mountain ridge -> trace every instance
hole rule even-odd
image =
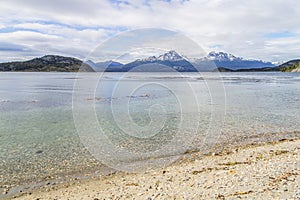
[[[123,66],[124,71],[144,71],[142,70],[156,72],[167,71],[192,72],[196,72],[197,70],[190,62],[173,50],[172,50],[158,56],[151,56],[147,58],[142,59],[138,59],[132,62],[128,63]]]
[[[244,70],[255,68],[260,69],[271,67],[275,67],[275,65],[270,62],[266,62],[261,60],[250,59],[246,59],[241,57],[237,57],[232,54],[228,53],[220,52],[213,52],[215,51],[208,53],[208,56],[199,59],[198,62],[213,61],[217,68],[224,68],[232,70],[239,70],[246,69]]]
[[[262,71],[269,71],[269,69],[276,66],[270,62],[265,62],[260,60],[246,59],[241,57],[237,57],[232,54],[221,52],[217,52],[211,51],[206,57],[200,58],[192,58],[191,61],[187,60],[182,56],[172,49],[171,51],[165,53],[157,57],[155,56],[151,56],[147,58],[142,59],[138,59],[132,62],[125,64],[124,67],[126,68],[125,71],[132,70],[138,66],[150,64],[161,64],[172,68],[177,71],[184,72],[207,71],[215,71],[218,69],[223,69],[228,71],[233,70],[231,71],[236,71],[240,70],[245,71],[253,69],[258,69],[256,70],[262,69]],[[276,70],[270,69],[271,70],[275,71]]]
[[[44,56],[25,61],[8,62],[4,63],[0,63],[0,71],[13,71],[34,72],[49,72],[53,71],[58,72],[75,72],[79,71],[86,72],[94,72],[94,71],[89,65],[85,64],[80,60],[76,58],[71,57],[67,57],[56,55],[46,55]]]
[[[96,72],[103,72],[107,70],[108,68],[112,71],[110,72],[116,72],[122,70],[122,67],[125,65],[119,62],[113,61],[112,60],[101,62],[96,62],[96,63],[90,60],[87,61],[83,62],[88,65]]]
[[[286,66],[290,66],[286,71],[291,68],[290,64],[295,62],[290,61],[281,65],[276,66],[270,62],[266,62],[259,60],[241,58],[229,53],[212,51],[206,56],[202,58],[195,58],[190,61],[175,51],[173,49],[163,54],[156,56],[150,56],[146,58],[138,59],[125,64],[111,60],[102,62],[94,62],[90,60],[84,62],[76,58],[56,55],[47,55],[26,61],[0,63],[0,71],[42,71],[75,72],[79,71],[96,72],[106,71],[104,72],[117,72],[140,71],[151,71],[155,72],[166,71],[192,72],[201,71],[223,71],[221,72],[230,71],[284,71]],[[295,67],[295,69],[290,69],[297,71],[299,67]]]
[[[285,72],[300,72],[300,59],[293,59],[295,60],[291,60],[282,64],[278,66],[279,70]]]

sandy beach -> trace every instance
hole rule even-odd
[[[120,199],[213,199],[300,199],[300,139],[282,139],[284,140],[256,145],[251,145],[240,147],[227,151],[202,157],[195,153],[190,155],[189,160],[179,161],[170,166],[160,169],[139,173],[129,173],[119,172],[111,175],[84,180],[74,180],[63,184],[51,185],[45,186],[35,191],[25,193],[19,196],[13,198],[18,199]]]

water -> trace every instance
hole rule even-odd
[[[105,73],[98,83],[99,74],[89,73],[77,75],[76,73],[0,73],[0,187],[5,188],[37,182],[104,170],[103,166],[121,170],[136,169],[131,163],[144,160],[148,166],[147,160],[155,158],[163,158],[162,164],[171,162],[187,150],[196,149],[204,152],[210,150],[215,143],[243,136],[263,135],[263,134],[300,131],[300,75],[296,73],[275,73],[204,73],[200,74],[190,73],[183,74],[157,73],[132,73],[128,74],[114,73]],[[17,191],[11,188],[12,193]]]

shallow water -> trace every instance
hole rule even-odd
[[[210,150],[220,137],[259,134],[300,131],[300,75],[296,73],[187,73],[183,74],[157,73],[131,73],[127,74],[115,73],[96,74],[92,73],[81,74],[71,73],[0,73],[0,183],[1,187],[15,186],[30,182],[37,182],[89,171],[102,170],[103,164],[116,169],[127,170],[126,165],[135,161],[170,156],[179,155],[190,149]],[[175,160],[163,159],[162,165]],[[135,167],[129,164],[130,168],[135,171]]]

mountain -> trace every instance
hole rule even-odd
[[[156,56],[152,56],[145,59],[139,59],[124,65],[123,68],[124,71],[146,71],[153,72],[170,71],[189,72],[193,72],[197,71],[193,65],[176,52],[172,50],[172,51],[167,52],[157,57]]]
[[[79,71],[88,72],[92,72],[94,71],[89,65],[85,64],[80,60],[75,58],[70,57],[66,57],[55,55],[46,55],[44,56],[39,58],[35,58],[31,60],[26,61],[14,62],[0,63],[0,71],[18,71],[39,72],[48,72],[52,71],[63,72],[75,72]]]
[[[195,62],[202,64],[202,65],[207,62],[214,62],[215,66],[219,69],[222,69],[224,72],[226,69],[230,71],[231,70],[235,71],[239,70],[243,70],[247,71],[253,69],[259,70],[262,69],[267,69],[275,67],[275,65],[270,62],[266,62],[259,60],[252,60],[234,56],[234,55],[222,52],[210,52],[206,57],[198,59],[197,58]]]
[[[89,60],[83,63],[81,60],[74,58],[55,55],[49,55],[22,62],[16,62],[0,63],[0,71],[47,71],[70,72],[84,71],[93,72],[93,71],[100,72],[126,72],[130,71],[143,72],[167,72],[174,71],[185,72],[208,71],[220,71],[224,72],[229,71],[281,71],[298,70],[294,65],[297,60],[291,61],[277,67],[272,63],[259,60],[252,60],[246,59],[222,52],[210,52],[206,57],[200,58],[191,58],[189,61],[175,51],[172,50],[158,56],[152,56],[142,59],[138,59],[125,65],[121,63],[113,61],[95,62]]]
[[[118,62],[112,61],[111,60],[109,61],[100,62],[94,63],[93,61],[89,60],[84,63],[88,64],[94,71],[99,72],[104,72],[102,71],[111,72],[117,72],[122,71],[123,64]]]
[[[239,57],[234,56],[234,55],[222,52],[210,52],[206,57],[200,58],[192,58],[190,62],[173,50],[168,52],[157,57],[156,56],[152,56],[145,59],[139,59],[133,62],[127,64],[123,66],[123,71],[128,71],[132,70],[139,71],[139,69],[134,67],[141,66],[145,66],[140,68],[140,70],[155,71],[161,71],[162,69],[161,65],[171,68],[180,72],[210,71],[273,71],[280,71],[274,67],[276,66],[270,62],[266,62],[259,60],[252,60],[246,59]],[[166,68],[165,69],[167,71],[171,71]]]
[[[300,72],[300,59],[295,59],[297,60],[292,60],[282,64],[278,66],[279,70],[285,72]]]

